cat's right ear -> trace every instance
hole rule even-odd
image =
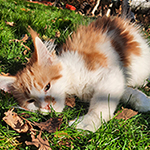
[[[56,57],[52,54],[54,53],[49,52],[46,47],[46,46],[38,36],[36,32],[35,32],[29,25],[28,30],[32,37],[34,46],[35,50],[34,48],[34,54],[33,52],[32,59],[33,59],[40,65],[52,63],[53,62],[53,58]]]
[[[12,84],[16,81],[16,77],[14,76],[6,76],[0,75],[0,89],[4,90],[6,92],[10,92],[8,93],[12,92],[10,90],[10,85]]]

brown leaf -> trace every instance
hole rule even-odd
[[[12,39],[14,40],[9,40],[9,43],[14,42],[20,42],[20,40],[16,39]]]
[[[57,30],[55,34],[55,37],[59,38],[61,34],[59,30]]]
[[[25,48],[27,49],[22,53],[25,55],[31,50],[28,46],[27,46],[22,43],[26,43],[29,38],[27,34],[25,34],[21,40],[16,39],[8,41],[11,42],[21,42],[21,45]]]
[[[60,129],[60,126],[62,122],[62,118],[51,118],[45,122],[41,122],[39,123],[35,122],[33,123],[41,129],[41,130],[45,130],[49,132],[50,133],[55,132],[55,131]]]
[[[21,42],[26,43],[29,38],[27,34],[25,34],[22,38],[21,40],[16,39],[10,40],[8,41],[11,42]]]
[[[50,145],[49,147],[49,143],[47,139],[43,140],[41,137],[41,131],[38,136],[37,134],[37,138],[35,138],[34,134],[31,134],[32,142],[26,141],[25,142],[26,145],[35,145],[38,149],[39,150],[51,150]]]
[[[64,138],[59,141],[58,142],[59,146],[62,147],[62,145],[70,148],[70,149],[74,149],[73,143],[71,139],[67,138]]]
[[[16,25],[15,24],[14,22],[7,22],[6,20],[6,24],[12,27]]]
[[[15,130],[20,133],[23,133],[28,132],[28,131],[33,129],[32,125],[30,125],[32,124],[28,122],[30,121],[25,121],[25,124],[24,122],[14,111],[13,113],[13,109],[11,110],[9,110],[3,114],[7,115],[4,117],[3,118],[4,121]]]
[[[11,74],[2,72],[1,71],[0,75],[5,76],[9,76]]]
[[[114,118],[119,119],[125,119],[126,120],[138,114],[138,112],[132,110],[127,108],[123,108],[122,106],[122,110],[121,110],[117,112],[117,116]]]
[[[24,50],[23,53],[23,55],[27,55],[28,54],[28,50]]]
[[[27,46],[22,43],[26,43],[29,38],[27,34],[25,34],[21,40],[15,39],[13,40],[9,40],[10,44],[12,42],[21,42],[21,44],[24,48],[28,49],[23,52],[24,56],[25,55],[29,52],[28,51],[32,50]]]
[[[61,148],[63,144],[64,146],[65,144],[65,146],[70,148],[73,149],[74,148],[72,140],[73,141],[74,140],[73,137],[66,132],[62,131],[63,132],[57,132],[59,133],[55,132],[57,133],[53,136],[59,138],[60,140],[59,139],[58,144]]]
[[[75,105],[75,98],[71,96],[68,95],[66,98],[65,103],[66,105],[72,107],[72,109]]]
[[[36,1],[29,1],[32,3],[44,4],[46,6],[52,6],[53,4],[53,3],[45,1],[40,1],[42,2]]]
[[[23,42],[25,42],[23,43],[27,42],[27,41],[29,38],[27,34],[25,34],[21,40],[18,40]]]
[[[44,28],[45,31],[47,28],[47,24]]]
[[[21,10],[27,12],[31,10],[27,8],[28,9],[22,8],[21,9]]]
[[[28,51],[32,50],[30,48],[22,43],[20,44],[27,49]]]

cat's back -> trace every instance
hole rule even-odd
[[[150,55],[149,48],[147,44],[145,39],[143,38],[139,32],[138,27],[136,27],[127,20],[123,19],[117,17],[113,19],[105,17],[98,19],[87,26],[80,26],[76,32],[72,34],[72,35],[66,42],[63,46],[65,52],[69,51],[70,52],[76,52],[81,56],[84,61],[85,67],[90,71],[95,71],[101,69],[99,68],[103,68],[106,70],[113,70],[113,68],[117,66],[121,68],[125,72],[125,76],[127,79],[127,84],[135,86],[142,83],[145,78],[148,77],[150,71],[149,67],[150,61]]]

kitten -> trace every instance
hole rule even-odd
[[[112,18],[102,17],[104,18],[98,19],[87,26],[80,26],[76,32],[72,34],[72,36],[68,38],[62,48],[62,52],[59,56],[55,55],[54,47],[55,49],[54,43],[44,44],[33,30],[30,27],[29,31],[32,37],[35,49],[30,61],[23,70],[18,72],[15,76],[0,76],[0,88],[7,92],[11,92],[17,100],[20,106],[26,109],[33,111],[37,110],[44,111],[50,111],[50,104],[56,112],[61,112],[65,106],[65,99],[67,94],[74,94],[84,101],[89,101],[90,105],[88,113],[84,116],[79,118],[79,122],[76,128],[94,131],[100,127],[101,123],[101,116],[106,122],[112,117],[117,105],[121,99],[124,103],[129,102],[134,109],[143,112],[150,111],[150,99],[143,93],[131,87],[142,86],[144,82],[150,75],[150,49],[146,41],[135,26],[130,24],[129,21],[120,18],[110,19]],[[72,124],[75,120],[69,123]]]

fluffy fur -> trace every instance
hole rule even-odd
[[[128,101],[134,109],[143,112],[150,110],[150,99],[145,94],[131,87],[141,86],[150,75],[150,49],[145,39],[142,37],[138,28],[130,24],[129,21],[120,18],[110,19],[112,18],[103,17],[102,19],[98,19],[87,26],[80,26],[78,30],[69,38],[63,46],[61,55],[57,56],[55,55],[54,50],[55,46],[51,43],[45,45],[38,37],[36,33],[30,28],[29,31],[32,37],[35,49],[30,61],[24,69],[16,74],[16,76],[0,76],[0,88],[8,92],[11,92],[17,100],[20,106],[31,111],[39,110],[44,111],[50,111],[49,104],[53,107],[55,111],[61,112],[65,106],[65,99],[67,94],[74,94],[84,101],[90,102],[89,112],[83,117],[79,118],[80,122],[77,124],[77,128],[94,131],[100,127],[101,123],[101,115],[103,120],[107,121],[112,117],[117,105],[121,99],[124,103]],[[71,124],[75,121],[69,123]]]

